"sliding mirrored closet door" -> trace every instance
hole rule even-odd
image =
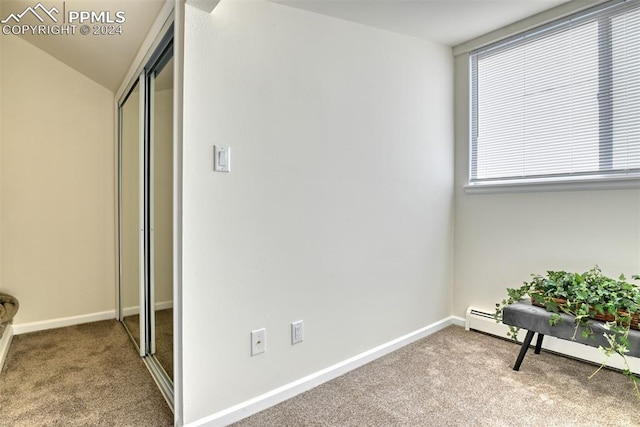
[[[120,317],[140,353],[170,404],[173,399],[173,155],[173,53],[171,37],[167,37],[153,55],[119,106],[120,141],[119,146],[119,211]]]
[[[144,120],[140,92],[140,83],[136,82],[132,90],[120,107],[119,115],[120,123],[119,170],[119,190],[120,196],[119,211],[119,238],[120,246],[119,250],[120,272],[120,316],[131,335],[135,340],[143,355],[144,340],[140,340],[141,331],[140,324],[141,303],[140,290],[140,284],[144,279],[142,266],[144,261],[142,250],[142,216],[143,208],[141,177],[144,166],[140,164],[143,158],[141,140]]]
[[[151,75],[149,87],[151,95],[152,116],[151,175],[151,222],[152,235],[151,248],[151,280],[153,293],[151,350],[168,376],[173,380],[173,188],[172,184],[173,172],[173,59],[168,57],[166,62]]]

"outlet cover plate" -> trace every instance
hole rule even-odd
[[[266,352],[266,328],[251,331],[251,355],[254,356]]]
[[[292,322],[291,327],[291,333],[292,345],[295,344],[302,342],[304,339],[304,325],[302,320]]]

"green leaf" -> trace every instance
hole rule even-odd
[[[573,340],[580,330],[582,337],[595,339],[598,334],[594,333],[592,326],[596,322],[591,318],[597,314],[604,315],[612,313],[616,321],[601,324],[605,331],[600,333],[609,345],[597,347],[608,357],[614,354],[621,355],[626,367],[623,372],[633,381],[637,396],[640,400],[640,378],[631,373],[624,354],[629,352],[630,344],[628,339],[631,314],[640,313],[640,286],[628,283],[625,274],[620,274],[616,280],[603,275],[598,265],[583,273],[547,270],[546,275],[532,274],[529,282],[523,281],[519,288],[507,288],[507,297],[496,304],[494,318],[500,323],[503,307],[518,301],[528,295],[537,303],[544,306],[550,312],[549,323],[553,327],[561,321],[560,312],[574,317],[575,324]],[[518,328],[510,327],[507,336],[517,342]],[[632,275],[632,280],[640,280],[640,275]],[[553,299],[561,299],[567,301],[559,303]],[[619,310],[623,311],[627,315],[620,315]],[[592,376],[601,369],[597,369]]]
[[[618,343],[619,341],[620,345],[627,347],[630,347],[630,343],[627,337],[621,336],[618,337]]]
[[[582,290],[583,289],[579,289],[577,290],[576,291],[576,297],[580,300],[585,300],[587,299],[589,294],[587,290],[586,289]]]

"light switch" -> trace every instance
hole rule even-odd
[[[214,171],[223,172],[230,172],[230,147],[225,145],[215,145],[214,148]]]

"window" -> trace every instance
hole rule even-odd
[[[491,184],[565,182],[628,178],[640,178],[640,1],[631,0],[624,2],[618,1],[575,15],[471,52],[470,59],[471,81],[471,102],[470,187]]]

